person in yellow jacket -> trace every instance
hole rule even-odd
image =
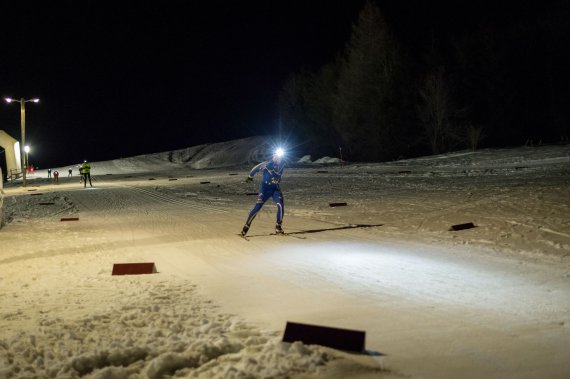
[[[92,187],[90,172],[91,168],[90,163],[85,160],[82,164],[81,168],[81,172],[84,185],[84,189],[86,186],[87,181],[88,179],[91,187]]]

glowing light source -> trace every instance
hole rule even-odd
[[[283,148],[277,148],[275,151],[275,155],[278,157],[283,157],[285,154],[285,152]]]
[[[13,100],[10,98],[5,98],[5,100],[7,103],[11,103]]]

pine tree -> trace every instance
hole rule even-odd
[[[333,129],[334,111],[338,89],[338,81],[340,58],[333,62],[324,66],[308,83],[308,89],[306,93],[307,115],[308,125],[313,137],[313,153],[318,154],[330,155],[336,154],[338,146],[341,141],[335,129]]]
[[[279,106],[279,116],[284,128],[289,136],[293,136],[299,145],[303,146],[303,150],[312,155],[330,155],[336,153],[336,149],[340,140],[332,126],[334,104],[336,97],[338,78],[338,60],[324,66],[316,75],[305,71],[291,76],[280,93]]]
[[[436,72],[429,73],[426,77],[423,87],[419,90],[420,98],[420,103],[418,106],[418,112],[433,155],[448,151],[453,145],[458,138],[452,127],[451,118],[453,114],[453,110],[449,87],[444,76],[444,71],[441,66]]]
[[[397,108],[396,89],[399,71],[398,64],[398,54],[395,42],[380,11],[372,2],[368,1],[359,15],[358,21],[353,27],[352,33],[339,74],[338,93],[335,103],[334,116],[334,127],[348,149],[351,160],[381,160],[395,157],[398,153],[399,147],[395,138],[397,130],[396,119]]]
[[[306,135],[308,123],[306,115],[307,111],[306,94],[311,74],[304,72],[291,75],[285,84],[279,95],[279,117],[282,127],[288,136],[294,136],[295,139],[304,143],[303,139],[311,139]]]

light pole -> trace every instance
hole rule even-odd
[[[25,165],[26,169],[28,168],[29,164],[29,157],[30,147],[31,146],[28,145],[24,146],[25,156]]]
[[[23,162],[26,165],[22,169],[23,186],[26,187],[26,179],[27,161],[25,153],[25,103],[30,102],[39,103],[39,98],[25,100],[27,99],[22,98],[18,100],[10,98],[5,98],[6,102],[10,103],[12,102],[16,102],[20,103],[21,117],[21,132],[20,155],[21,167]]]
[[[2,178],[1,176],[0,181],[1,179],[3,183],[4,181],[5,176],[6,178],[7,173],[2,172]],[[0,153],[4,153],[6,156],[5,149],[2,149],[0,152]],[[1,168],[0,166],[0,171],[2,171]],[[6,171],[9,169],[6,167],[7,170]]]

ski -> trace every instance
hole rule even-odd
[[[252,235],[251,237],[245,236],[240,233],[236,235],[239,236],[243,239],[249,242],[251,240],[248,238],[253,237],[273,236],[285,237],[289,237],[299,239],[306,239],[306,237],[294,235],[286,233],[276,233]]]

